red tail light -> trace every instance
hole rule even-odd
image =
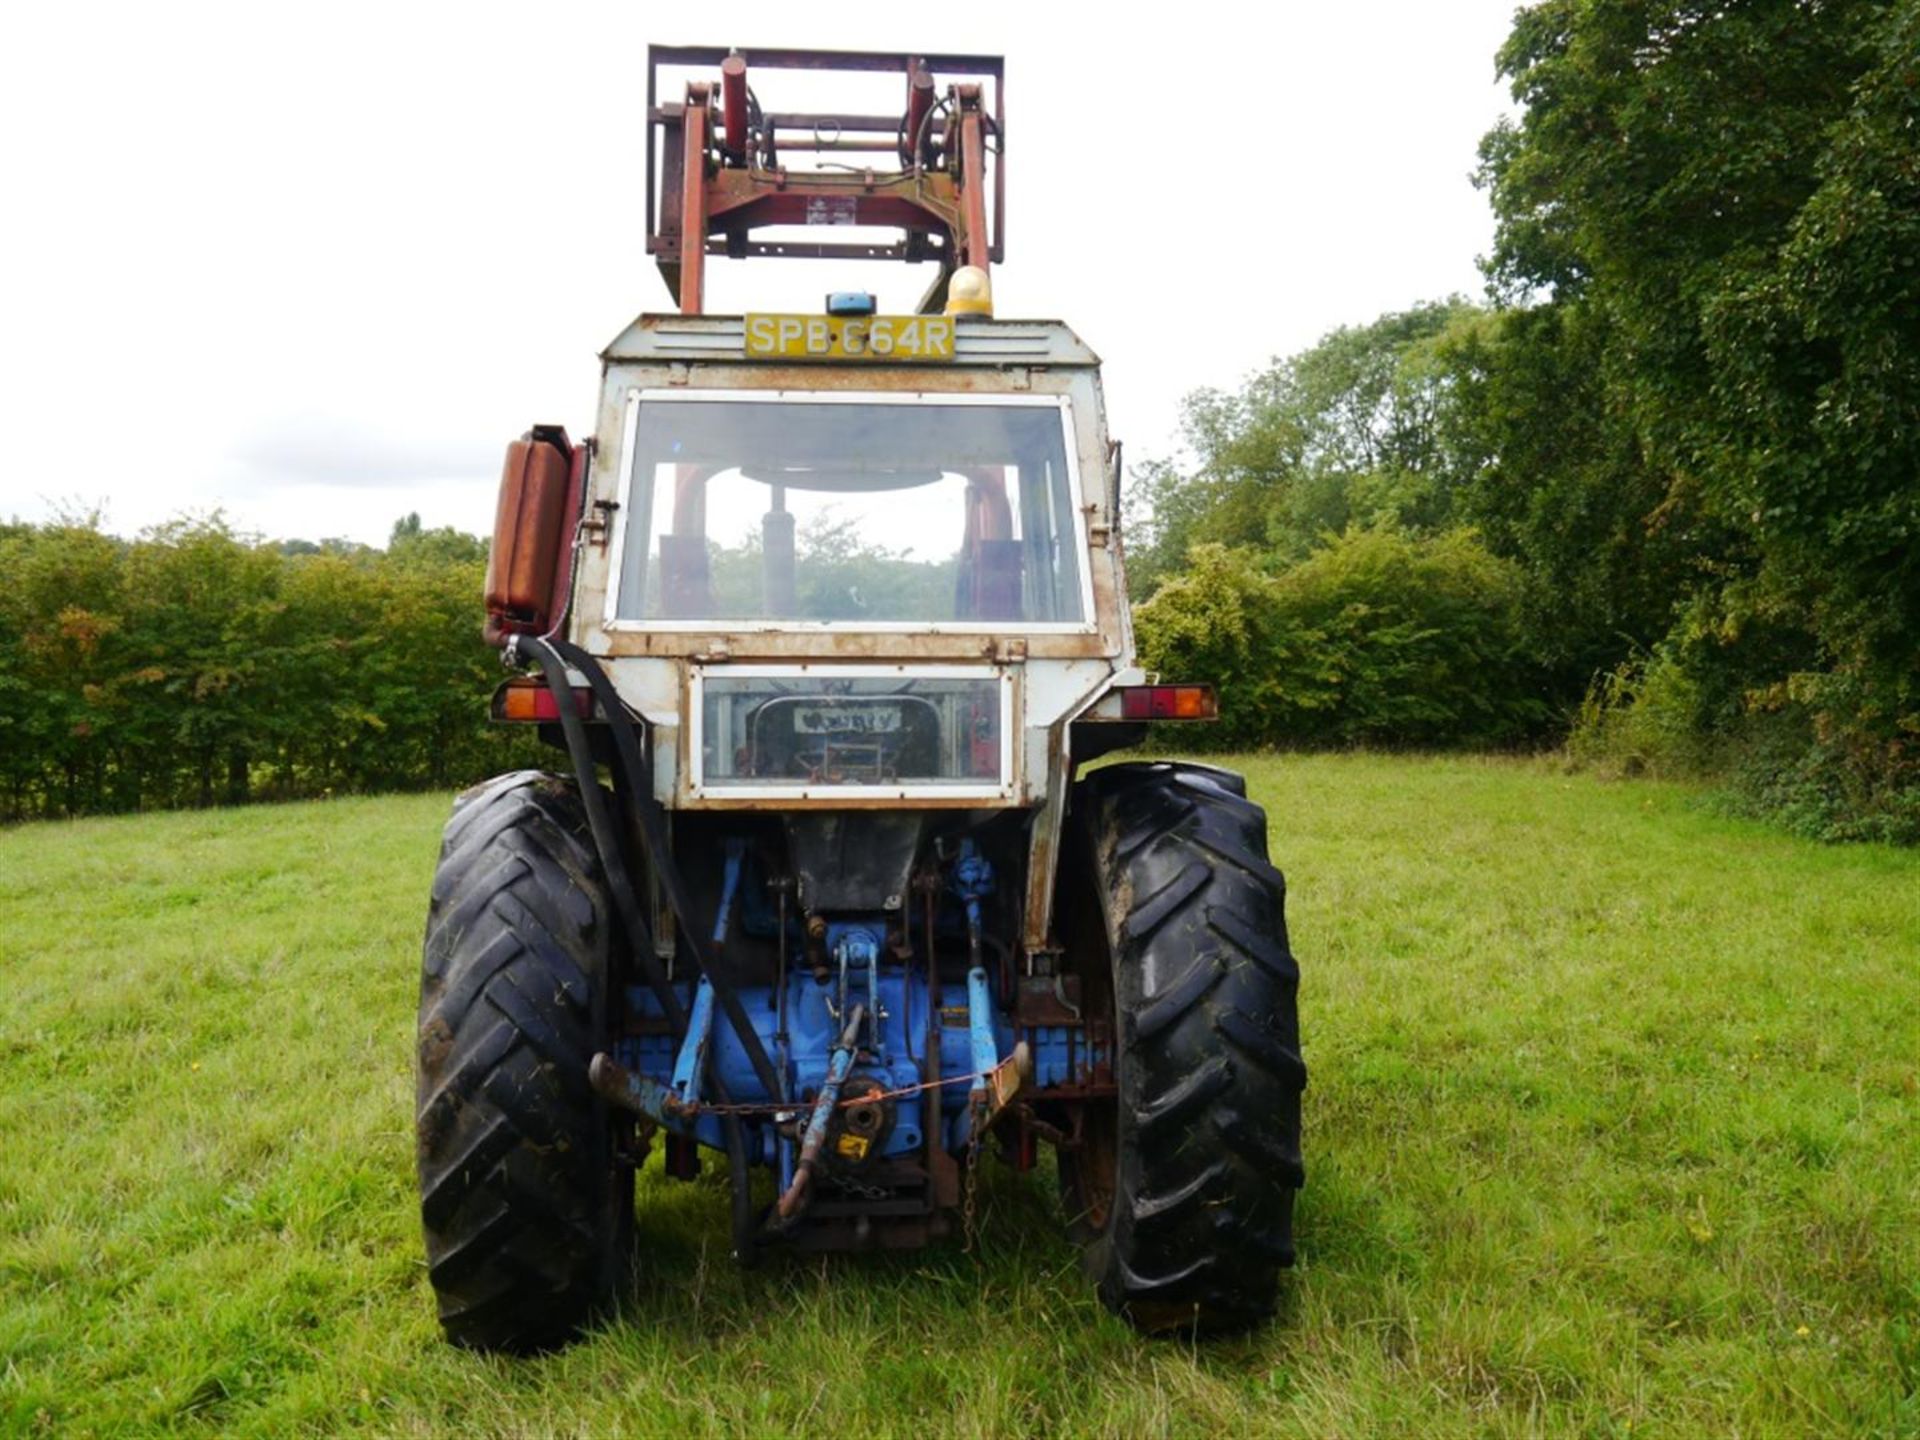
[[[1133,720],[1211,720],[1218,717],[1217,699],[1213,687],[1205,684],[1124,686],[1120,690],[1122,718]]]

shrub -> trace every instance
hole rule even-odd
[[[1713,740],[1703,721],[1703,699],[1697,675],[1664,647],[1632,658],[1595,678],[1575,716],[1567,742],[1568,754],[1574,764],[1619,778],[1645,775],[1668,778],[1694,777],[1713,767]]]
[[[500,674],[496,654],[480,639],[479,615],[486,547],[473,537],[403,525],[386,552],[337,542],[270,544],[232,531],[218,516],[159,526],[130,541],[102,534],[93,518],[0,528],[0,820],[417,787],[455,788],[538,755],[526,728],[493,726],[487,719],[486,695]]]
[[[1831,713],[1835,676],[1804,674],[1788,684],[1745,693],[1731,707],[1714,696],[1716,670],[1699,647],[1671,641],[1597,678],[1580,709],[1568,740],[1568,755],[1573,764],[1617,777],[1712,778],[1725,783],[1717,798],[1721,809],[1780,825],[1793,833],[1824,841],[1920,842],[1920,745],[1899,740],[1880,744]]]
[[[1548,717],[1535,670],[1522,651],[1519,572],[1464,529],[1420,539],[1383,527],[1347,531],[1279,575],[1264,573],[1257,555],[1216,545],[1194,547],[1187,569],[1167,581],[1135,614],[1142,663],[1174,679],[1211,680],[1221,688],[1222,719],[1203,744],[1484,744],[1513,742],[1536,730]]]
[[[1803,712],[1785,716],[1759,718],[1729,768],[1729,786],[1721,797],[1723,809],[1772,822],[1794,833],[1822,841],[1873,841],[1909,845],[1920,843],[1920,767],[1910,755],[1861,755],[1858,750],[1824,736]]]

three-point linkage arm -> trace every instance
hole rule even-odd
[[[747,54],[716,47],[650,46],[647,102],[650,125],[647,245],[684,314],[702,314],[707,255],[933,260],[940,269],[918,308],[928,314],[944,306],[947,279],[960,264],[985,268],[1004,257],[1004,61],[998,56],[940,55],[916,56],[845,51],[755,50]],[[891,116],[764,111],[749,82],[750,69],[898,73],[906,81],[902,112]],[[853,226],[891,228],[902,233],[894,244],[756,239],[753,232],[767,226]],[[662,67],[710,69],[718,80],[691,80],[682,103],[659,103],[656,93]],[[812,157],[833,168],[789,169],[787,154]]]

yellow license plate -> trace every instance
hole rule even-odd
[[[954,353],[954,318],[947,316],[842,316],[763,314],[745,316],[745,354],[750,358],[832,361],[920,362],[952,360]]]

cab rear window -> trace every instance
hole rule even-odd
[[[790,396],[645,396],[634,396],[626,464],[627,493],[616,619],[631,622],[793,622],[836,625],[945,624],[985,627],[1084,624],[1087,610],[1065,401],[972,403],[880,396],[830,401]]]

